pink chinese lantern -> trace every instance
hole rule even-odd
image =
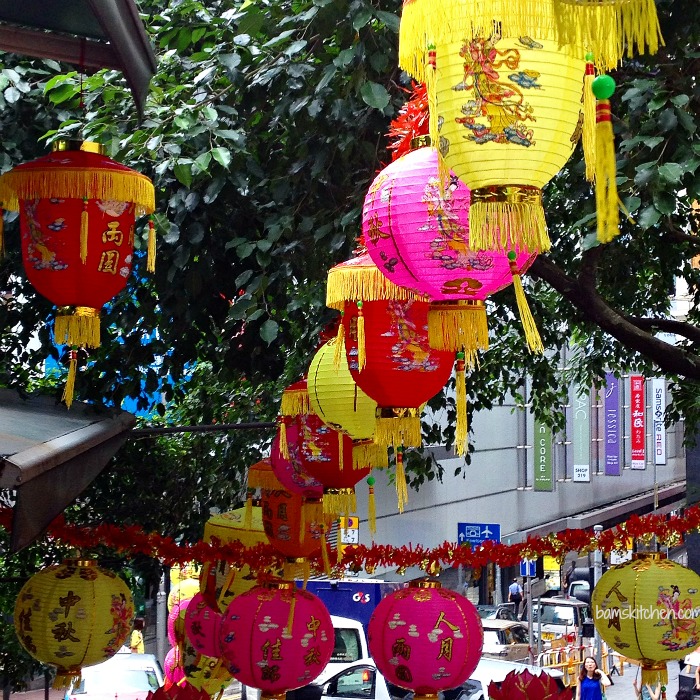
[[[420,579],[386,597],[380,602],[372,616],[368,628],[369,648],[378,668],[390,683],[414,691],[416,698],[427,696],[436,697],[438,692],[458,686],[468,679],[479,661],[483,642],[483,632],[479,616],[475,608],[463,595],[442,588],[439,582]]]
[[[318,676],[329,661],[334,647],[335,637],[331,618],[322,601],[313,594],[297,588],[293,582],[278,580],[252,589],[233,600],[226,612],[221,629],[221,637],[223,656],[231,674],[243,684],[262,689],[261,700],[284,698],[284,693],[308,684]]]
[[[173,646],[166,655],[164,661],[164,672],[166,683],[168,686],[180,683],[185,677],[184,670],[181,663],[181,653],[178,646]]]
[[[441,187],[437,149],[424,146],[402,156],[381,171],[368,190],[363,207],[363,235],[370,255],[380,271],[395,284],[431,299],[431,309],[427,319],[430,345],[442,350],[465,351],[468,364],[475,365],[476,351],[488,349],[488,332],[484,299],[511,284],[515,284],[516,298],[530,350],[542,352],[541,341],[524,296],[520,276],[532,263],[537,255],[518,249],[473,251],[469,244],[470,190],[451,172],[446,188]]]
[[[184,613],[184,624],[187,641],[201,654],[211,657],[216,657],[220,656],[219,632],[222,616],[220,612],[210,607],[200,592],[199,592],[189,603]]]
[[[190,603],[191,597],[180,601],[173,604],[168,614],[167,623],[167,634],[169,643],[174,647],[182,644],[185,639],[185,613]]]

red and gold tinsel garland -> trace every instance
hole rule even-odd
[[[522,542],[511,544],[488,541],[473,549],[468,545],[446,542],[432,549],[421,546],[361,545],[347,546],[336,566],[341,571],[346,567],[358,571],[363,569],[370,574],[378,567],[404,569],[417,566],[430,573],[460,565],[478,570],[490,563],[505,567],[517,565],[521,559],[534,559],[548,554],[562,561],[569,552],[584,553],[597,550],[607,553],[626,550],[629,537],[649,545],[654,537],[663,546],[679,546],[683,535],[700,527],[700,503],[687,508],[679,515],[650,514],[642,516],[633,515],[626,521],[595,536],[592,530],[569,529],[539,537],[530,537]],[[238,568],[256,561],[255,571],[260,578],[282,566],[283,560],[269,544],[246,548],[238,542],[223,544],[219,541],[178,544],[173,538],[154,533],[148,533],[138,526],[102,524],[90,527],[69,524],[60,515],[48,528],[48,536],[81,550],[87,550],[98,545],[107,546],[123,555],[132,556],[140,554],[159,559],[168,566],[196,561],[200,563],[223,560]],[[0,508],[0,527],[10,529],[12,515],[11,508]],[[320,556],[310,560],[311,567],[323,572],[323,563]]]

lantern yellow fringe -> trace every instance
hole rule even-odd
[[[89,224],[87,207],[87,200],[84,200],[83,209],[81,212],[80,223],[80,255],[81,261],[84,265],[86,263],[88,250]]]
[[[308,389],[296,389],[292,390],[286,389],[282,395],[280,410],[280,414],[284,416],[295,417],[299,415],[310,413],[310,407]]]
[[[513,282],[518,309],[529,350],[534,354],[544,354],[544,347],[536,324],[531,312],[526,298],[521,279],[520,274],[513,274]]]
[[[389,446],[402,444],[413,447],[420,447],[422,443],[420,415],[403,415],[405,416],[385,417],[377,417],[374,440],[377,444]]]
[[[147,271],[152,273],[155,272],[156,250],[156,244],[155,227],[152,221],[149,221],[149,230],[147,246]]]
[[[456,417],[457,415],[454,444],[455,452],[458,456],[462,456],[467,452],[468,444],[467,398],[466,385],[466,374],[463,368],[456,371]]]
[[[76,671],[61,669],[57,673],[52,685],[52,689],[57,690],[65,690],[69,689],[73,681],[76,680],[78,686],[81,681],[81,673],[79,669]]]
[[[325,514],[342,515],[347,516],[352,512],[356,511],[356,496],[354,488],[344,488],[340,489],[330,489],[324,492],[323,501],[323,510]]]
[[[155,193],[153,183],[145,176],[134,171],[121,172],[96,168],[37,170],[16,168],[0,176],[0,197],[6,209],[15,211],[19,209],[19,200],[36,198],[39,192],[43,198],[112,200],[135,203],[136,216],[154,212],[155,208]]]
[[[365,321],[364,315],[361,309],[358,311],[357,326],[358,358],[358,371],[362,371],[366,363],[366,344]]]
[[[314,523],[323,523],[323,503],[321,498],[317,500],[304,500],[302,507],[302,511],[307,522]]]
[[[76,375],[77,373],[77,358],[76,353],[72,353],[69,362],[69,369],[67,378],[62,397],[62,400],[66,405],[69,409],[72,404],[74,396]]]
[[[616,162],[613,132],[610,111],[610,100],[604,99],[597,102],[595,187],[596,197],[597,223],[597,239],[602,243],[610,243],[619,233],[618,196],[616,178]]]
[[[244,523],[243,525],[244,529],[251,529],[252,525],[252,507],[253,509],[252,495],[248,493],[246,500],[244,515]]]
[[[326,529],[324,525],[322,528],[321,542],[322,560],[325,575],[330,577],[331,573],[330,559],[329,557],[328,544],[326,534]],[[325,503],[325,496],[324,498],[324,505]],[[325,504],[324,507],[325,510]]]
[[[589,182],[593,182],[595,178],[596,144],[596,99],[592,89],[592,84],[595,77],[595,73],[592,65],[587,64],[584,78],[583,93],[583,119],[582,142],[585,165],[585,177]]]
[[[469,242],[473,251],[519,249],[524,251],[541,253],[550,250],[551,244],[547,231],[543,207],[541,201],[516,202],[478,201],[472,200],[469,213]]]
[[[336,266],[329,271],[327,285],[326,306],[342,311],[346,301],[352,301],[361,299],[366,301],[393,300],[407,301],[413,299],[422,298],[409,290],[392,283],[381,273],[377,266]]]
[[[344,352],[345,352],[345,345],[344,340],[345,336],[344,325],[341,320],[338,329],[334,348],[333,365],[336,372],[340,370]]]
[[[405,506],[408,501],[408,494],[405,470],[403,463],[403,456],[397,455],[395,474],[395,486],[397,494],[397,507],[399,512],[403,513]]]
[[[374,490],[374,486],[369,486],[368,495],[368,526],[369,532],[372,537],[376,534],[376,502]]]
[[[248,473],[248,488],[255,489],[262,489],[270,491],[279,490],[283,488],[281,484],[275,475],[271,470],[251,469]]]
[[[662,667],[660,663],[659,666],[646,667],[642,663],[641,683],[653,686],[657,684],[664,685],[668,685],[668,673],[665,662]]]
[[[287,437],[286,423],[283,420],[280,424],[279,433],[279,446],[280,452],[284,458],[284,459],[288,460],[290,459],[290,455]]]
[[[428,313],[428,338],[430,347],[439,350],[456,352],[463,349],[465,353],[465,360],[468,366],[472,368],[478,365],[477,350],[487,350],[489,346],[487,317],[484,303],[466,305],[460,304],[448,304],[442,305],[432,304]]]
[[[576,44],[589,47],[594,53],[596,65],[602,72],[616,68],[625,54],[630,58],[636,54],[656,54],[660,45],[664,45],[654,0],[578,0],[554,0],[554,7],[560,44]]]
[[[55,320],[55,343],[94,348],[100,347],[100,321],[99,310],[88,307],[76,307],[71,314],[59,314]]]
[[[353,469],[363,469],[369,466],[376,468],[386,468],[388,465],[388,454],[386,445],[379,445],[372,441],[362,441],[353,444]]]

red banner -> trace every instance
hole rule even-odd
[[[630,432],[631,440],[631,469],[645,469],[645,378],[640,375],[630,375],[630,398],[631,428]]]

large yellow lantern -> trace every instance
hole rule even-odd
[[[21,589],[16,602],[14,614],[15,627],[20,643],[36,660],[57,667],[57,675],[54,684],[55,689],[68,687],[74,678],[80,677],[81,668],[99,663],[113,656],[125,642],[131,631],[134,614],[133,598],[125,582],[113,572],[99,567],[96,560],[69,559],[60,564],[47,567],[30,578]]]
[[[594,588],[591,601],[596,629],[607,644],[625,657],[640,660],[642,668],[642,683],[668,683],[666,661],[681,658],[700,645],[700,623],[697,618],[700,607],[700,575],[668,559],[662,553],[637,553],[632,561],[613,567],[604,574]]]

